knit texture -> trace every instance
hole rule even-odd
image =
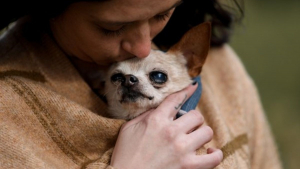
[[[109,164],[111,155],[120,127],[125,121],[105,118],[106,106],[94,93],[50,36],[41,30],[38,26],[27,23],[19,23],[11,27],[0,40],[0,168],[66,168],[113,169]],[[205,125],[211,126],[214,131],[213,140],[198,151],[198,155],[204,153],[207,147],[216,147],[222,149],[224,156],[224,160],[216,169],[280,169],[281,165],[273,138],[267,121],[261,106],[255,87],[235,53],[226,45],[220,48],[212,49],[203,68],[201,76],[203,89],[201,98],[197,108],[201,111],[205,118]]]

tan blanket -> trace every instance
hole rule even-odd
[[[109,163],[110,155],[120,127],[125,121],[105,118],[101,116],[105,111],[106,107],[85,82],[62,51],[56,45],[52,39],[37,26],[18,24],[8,31],[0,41],[0,168],[100,168],[110,168]],[[223,149],[224,159],[218,169],[277,169],[281,168],[280,160],[266,119],[263,112],[255,87],[235,54],[228,45],[219,48],[212,49],[204,66],[202,74],[203,94],[198,107],[204,115],[207,124],[213,128],[215,134],[212,142],[205,146],[213,146]],[[26,31],[19,31],[22,26]]]

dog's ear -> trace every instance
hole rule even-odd
[[[210,46],[211,28],[211,24],[208,22],[206,22],[192,28],[186,33],[183,36],[180,41],[173,46],[172,46],[168,52],[173,53],[178,53],[178,52],[182,53],[185,57],[187,61],[187,65],[190,77],[195,77],[199,75],[202,69],[202,67],[206,59]]]

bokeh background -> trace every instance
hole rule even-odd
[[[245,12],[245,17],[242,24],[236,25],[234,35],[231,41],[231,45],[239,56],[243,62],[250,75],[254,80],[259,90],[262,102],[273,131],[285,169],[300,169],[300,0],[244,0]]]
[[[263,105],[277,143],[283,164],[285,169],[300,169],[300,0],[244,0],[245,12],[245,18],[241,24],[236,25],[234,34],[230,43],[243,62],[250,75],[255,82],[259,91]]]

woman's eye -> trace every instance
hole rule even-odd
[[[102,25],[96,22],[95,25],[95,26],[97,29],[99,31],[105,35],[108,36],[117,36],[121,35],[124,30],[125,30],[125,25],[117,26],[119,27],[112,27],[112,28],[108,26]]]
[[[168,79],[167,75],[164,73],[158,71],[154,71],[150,73],[149,76],[150,80],[157,84],[161,84],[165,83]]]
[[[107,36],[118,36],[122,34],[122,33],[125,29],[125,28],[123,25],[122,27],[116,30],[111,30],[103,28],[101,29],[103,33]]]
[[[156,15],[154,18],[159,21],[165,21],[170,17],[171,13],[169,11],[168,13],[159,15]]]
[[[121,73],[117,73],[111,76],[111,81],[114,82],[120,81],[118,82],[124,82],[125,80],[125,76]]]

